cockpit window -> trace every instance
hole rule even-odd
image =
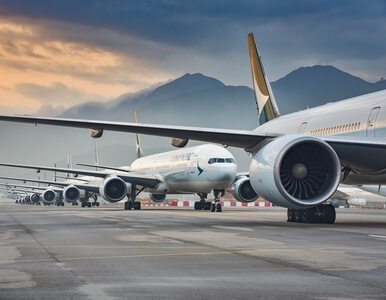
[[[211,158],[208,160],[208,164],[219,163],[231,163],[235,164],[235,160],[232,158]]]
[[[216,162],[216,158],[210,158],[208,162],[208,164],[212,164]]]

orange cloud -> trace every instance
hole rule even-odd
[[[44,24],[19,19],[17,20],[9,20],[0,24],[0,107],[7,107],[7,113],[25,113],[38,110],[43,105],[51,107],[67,107],[87,101],[107,101],[127,92],[134,92],[169,79],[171,75],[152,70],[147,62],[129,53],[123,54],[104,47],[100,47],[76,41],[72,41],[51,36],[47,34],[50,29]],[[86,28],[81,29],[92,32],[93,28]]]

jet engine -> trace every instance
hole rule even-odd
[[[333,194],[339,185],[341,173],[340,168],[340,162],[336,153],[327,143],[318,138],[310,136],[288,135],[276,139],[264,146],[254,155],[249,172],[252,187],[256,193],[276,205],[291,208],[304,208],[317,206],[329,199]]]
[[[68,185],[70,186],[65,187],[63,191],[63,195],[64,199],[67,203],[73,203],[78,201],[81,197],[81,191],[77,187],[73,185]]]
[[[26,195],[24,199],[24,202],[27,204],[31,204],[31,196],[27,195]]]
[[[44,204],[49,205],[55,203],[59,195],[58,194],[58,193],[51,189],[46,189],[42,194],[42,200]]]
[[[150,194],[150,199],[154,202],[163,202],[166,198],[166,194]]]
[[[253,189],[249,178],[245,176],[239,178],[232,184],[231,189],[233,197],[237,200],[241,202],[253,202],[257,200],[258,196],[258,195]]]
[[[35,193],[31,195],[30,198],[32,203],[34,204],[38,204],[40,201],[40,195],[37,193]]]
[[[116,176],[110,176],[106,178],[105,178],[103,182],[101,184],[99,188],[100,194],[106,201],[113,203],[117,202],[121,200],[128,194],[130,185],[120,178]]]

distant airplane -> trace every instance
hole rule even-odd
[[[373,190],[372,186],[358,186],[340,185],[336,193],[330,198],[329,202],[336,206],[343,206],[347,207],[352,206],[370,208],[386,208],[386,197],[379,195],[378,191]],[[372,189],[374,192],[371,192]]]
[[[84,120],[22,116],[0,116],[0,120],[6,121],[39,124],[129,132],[168,137],[173,138],[175,146],[184,147],[189,139],[243,148],[253,156],[249,170],[249,181],[254,192],[276,205],[288,208],[288,222],[313,222],[334,223],[336,216],[334,205],[324,204],[334,193],[340,182],[348,184],[386,184],[386,91],[377,92],[281,116],[266,75],[252,34],[248,34],[248,42],[251,61],[253,82],[259,114],[260,126],[253,130],[238,130],[143,124],[120,122]],[[107,177],[103,191],[113,182],[124,189],[124,182],[126,178],[135,185],[148,183],[149,188],[164,187],[159,178],[150,175],[148,178],[130,177],[128,173],[113,177]],[[178,163],[178,156],[173,158],[173,165]],[[182,154],[195,153],[188,150]],[[192,161],[180,159],[187,164]],[[145,165],[150,168],[150,159]],[[3,162],[3,166],[14,166]],[[99,176],[108,176],[100,173]]]

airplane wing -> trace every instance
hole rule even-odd
[[[328,143],[336,152],[340,160],[343,165],[348,165],[353,169],[354,173],[358,172],[363,174],[376,175],[386,174],[386,162],[385,158],[386,144],[386,139],[374,138],[360,138],[340,136],[328,136],[324,137],[319,137]]]
[[[48,186],[43,187],[43,186],[24,185],[16,184],[10,184],[8,183],[6,184],[12,186],[10,187],[21,188],[35,190],[44,190],[51,189],[57,192],[59,192],[63,191],[63,188]],[[7,185],[4,183],[0,183],[0,185]]]
[[[96,164],[79,163],[77,163],[78,166],[82,166],[94,168],[103,169],[112,170],[122,172],[128,172],[130,171],[126,170],[115,167],[108,166]]]
[[[122,122],[98,121],[75,119],[53,118],[25,116],[10,116],[0,115],[0,121],[39,124],[81,128],[98,129],[125,132],[138,133],[151,135],[194,140],[216,143],[248,149],[252,149],[261,142],[278,137],[280,135],[273,133],[258,133],[254,131],[242,130],[235,130],[208,128],[146,124]],[[379,158],[384,158],[386,149],[386,139],[378,139],[358,138],[339,136],[324,136],[319,138],[327,142],[337,153],[343,165],[349,165],[354,169],[361,173],[368,172],[375,172],[374,175],[386,173],[386,159],[383,159],[380,163]],[[73,172],[71,173],[96,176],[85,172]],[[104,177],[100,175],[96,177]]]
[[[37,170],[39,173],[40,170],[58,172],[69,173],[77,175],[94,176],[92,177],[104,178],[110,175],[115,175],[125,181],[125,182],[145,187],[155,188],[160,182],[160,179],[155,176],[149,175],[130,173],[130,174],[124,171],[121,172],[124,174],[114,173],[114,174],[103,171],[92,171],[79,169],[63,168],[58,168],[42,166],[16,164],[0,163],[0,166],[15,167],[21,168],[32,169]],[[91,186],[86,184],[82,185],[75,185],[79,187],[83,185],[83,188]]]
[[[92,185],[90,184],[70,183],[54,181],[40,180],[24,178],[12,177],[4,177],[0,176],[0,179],[10,180],[21,181],[25,183],[27,182],[31,182],[47,184],[50,186],[46,186],[45,189],[52,188],[56,186],[62,187],[62,189],[70,185],[76,186],[77,188],[92,192],[99,192],[99,186]],[[72,179],[77,180],[76,178],[72,178]],[[12,184],[8,184],[11,185],[12,187]]]
[[[93,129],[100,129],[112,131],[126,132],[143,134],[184,139],[190,139],[199,141],[208,142],[243,148],[251,148],[267,138],[278,136],[272,135],[258,134],[252,131],[246,130],[240,130],[222,129],[180,126],[173,126],[149,124],[122,122],[102,121],[74,119],[54,118],[26,116],[9,116],[1,115],[0,121],[6,121],[13,122],[38,124],[71,127]]]

